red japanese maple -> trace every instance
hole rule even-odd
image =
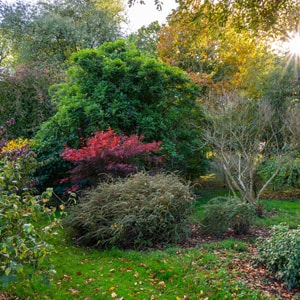
[[[63,159],[74,163],[75,167],[70,171],[71,176],[62,180],[62,183],[70,179],[73,184],[73,190],[81,186],[94,184],[104,175],[119,176],[124,176],[138,171],[140,165],[150,165],[156,167],[162,163],[162,156],[156,155],[156,153],[162,150],[160,146],[162,142],[154,142],[146,144],[142,143],[143,138],[136,135],[127,136],[125,135],[119,135],[110,128],[105,131],[95,133],[93,137],[88,140],[85,146],[80,149],[74,149],[67,147],[61,155]]]

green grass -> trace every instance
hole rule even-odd
[[[257,221],[257,223],[263,226],[269,227],[280,223],[284,223],[288,224],[292,228],[296,228],[300,223],[300,200],[264,200],[264,209],[270,214]]]
[[[23,299],[87,299],[169,299],[180,300],[185,296],[194,299],[270,299],[258,290],[251,289],[246,282],[247,274],[236,267],[236,258],[252,259],[245,242],[229,239],[212,243],[203,243],[193,249],[169,248],[165,250],[155,250],[146,252],[114,250],[100,251],[76,247],[65,235],[64,231],[60,228],[57,235],[53,235],[49,242],[55,246],[56,252],[44,263],[44,267],[50,264],[54,264],[57,274],[50,276],[50,285],[43,284],[40,276],[35,276],[30,280],[23,278],[16,284],[11,285],[7,290],[11,293]],[[300,200],[293,201],[265,200],[265,207],[271,216],[258,219],[256,225],[263,226],[269,226],[280,223],[285,222],[294,227],[300,223]],[[201,193],[196,203],[196,210],[193,220],[197,220],[202,214],[204,204],[211,198],[218,195],[224,195],[224,191],[208,191]]]
[[[247,249],[244,243],[232,240],[228,240],[191,249],[170,248],[163,251],[158,250],[145,252],[113,250],[101,251],[90,249],[76,248],[66,240],[61,230],[59,235],[51,239],[56,246],[56,252],[51,255],[51,263],[56,265],[57,274],[51,278],[51,284],[46,287],[37,275],[29,282],[25,280],[10,288],[14,294],[27,299],[114,299],[172,299],[182,299],[185,295],[191,299],[203,299],[207,297],[214,299],[264,299],[260,292],[247,288],[245,283],[230,267],[239,255],[247,255]],[[225,255],[221,259],[220,254]]]

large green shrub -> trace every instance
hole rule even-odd
[[[49,182],[55,180],[58,176],[65,177],[65,174],[60,174],[67,169],[57,154],[62,153],[64,144],[72,148],[78,148],[81,141],[87,141],[90,137],[91,133],[111,127],[114,131],[127,135],[137,134],[145,137],[145,142],[162,141],[165,157],[165,161],[171,169],[179,169],[187,174],[197,173],[203,166],[203,157],[201,147],[201,126],[204,120],[202,107],[196,101],[200,93],[199,88],[179,69],[168,65],[137,50],[133,45],[129,45],[123,40],[119,40],[113,43],[104,43],[100,48],[91,50],[84,50],[74,54],[69,61],[70,65],[66,82],[52,87],[53,100],[57,103],[57,113],[42,125],[36,137],[39,155],[44,159],[52,159],[47,167],[41,170],[41,176],[47,175]]]
[[[289,288],[300,286],[300,226],[296,229],[290,229],[285,223],[272,227],[270,238],[259,238],[257,241],[257,247],[258,255],[257,262],[266,265],[269,270],[274,273],[277,278],[284,281]]]
[[[232,229],[237,234],[243,234],[248,232],[255,215],[255,210],[253,206],[238,198],[221,197],[217,197],[212,199],[205,205],[205,209],[204,214],[201,220],[201,231],[206,234],[212,234],[217,236],[222,235],[228,231],[228,229]]]
[[[193,199],[191,195],[189,186],[183,182],[177,175],[171,174],[167,175],[162,173],[152,176],[145,173],[141,172],[124,179],[120,179],[114,182],[104,182],[100,184],[93,190],[89,192],[80,200],[79,204],[71,209],[69,214],[64,220],[64,226],[74,234],[77,242],[84,245],[93,246],[100,248],[108,248],[112,247],[125,248],[142,248],[152,246],[163,243],[172,243],[178,241],[183,238],[186,233],[188,219],[191,213],[193,205]]]

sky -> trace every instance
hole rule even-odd
[[[137,3],[133,6],[127,9],[128,12],[128,16],[130,20],[129,28],[128,29],[133,32],[139,29],[140,27],[149,25],[152,22],[158,20],[160,24],[165,23],[166,17],[171,13],[172,9],[176,8],[178,4],[173,0],[165,0],[161,11],[156,10],[156,6],[154,4],[154,0],[145,0],[146,4],[144,5]]]

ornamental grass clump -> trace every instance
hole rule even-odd
[[[69,214],[64,220],[64,226],[71,234],[75,236],[78,243],[87,246],[93,246],[101,249],[114,247],[123,249],[128,248],[141,249],[149,247],[154,247],[159,244],[167,244],[177,242],[185,237],[188,231],[187,226],[189,217],[192,211],[194,200],[191,194],[189,185],[182,181],[179,176],[172,174],[164,174],[162,173],[152,176],[144,172],[140,172],[125,179],[118,179],[114,181],[101,183],[94,189],[89,192],[82,198],[77,206],[72,207]]]

